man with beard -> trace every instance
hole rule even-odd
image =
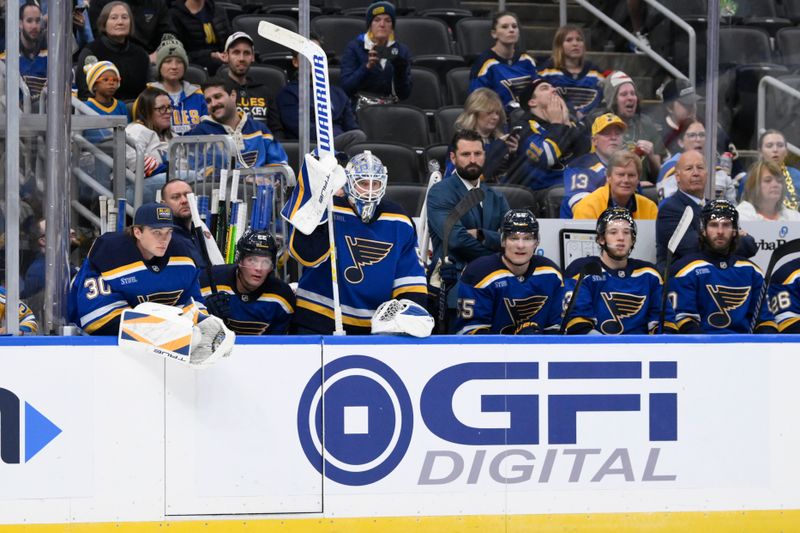
[[[283,138],[283,129],[276,103],[276,95],[271,93],[267,86],[248,76],[251,66],[256,59],[253,40],[246,32],[238,31],[229,36],[225,44],[223,58],[228,67],[227,76],[234,82],[238,97],[237,106],[238,111],[242,113],[246,112],[255,120],[267,126],[276,138]]]
[[[198,268],[203,268],[207,265],[200,247],[204,243],[198,243],[193,230],[188,195],[193,192],[191,186],[185,181],[181,179],[173,179],[165,183],[161,190],[161,202],[171,209],[174,222],[172,240],[184,244],[191,252],[191,256]]]
[[[605,210],[597,220],[596,241],[602,250],[600,256],[580,258],[570,264],[565,274],[565,288],[576,300],[567,322],[566,334],[600,333],[608,335],[627,334],[643,334],[659,332],[660,305],[662,298],[662,278],[651,263],[629,257],[635,244],[637,233],[635,220],[626,208],[612,207]],[[667,302],[663,332],[676,334],[675,316],[671,304]],[[581,272],[587,270],[588,263],[596,263],[599,274],[588,274],[576,296],[573,292]]]
[[[19,68],[21,77],[30,91],[32,100],[37,101],[42,90],[47,80],[47,58],[46,41],[41,34],[42,28],[42,12],[37,3],[30,1],[20,5],[19,16],[20,48]],[[3,51],[0,55],[0,60],[5,61],[7,52]]]
[[[189,132],[189,135],[230,135],[236,146],[237,167],[259,167],[274,163],[286,163],[288,159],[286,152],[267,127],[256,121],[246,112],[237,112],[237,92],[231,79],[219,79],[209,81],[203,84],[203,92],[210,115],[203,117],[201,123]]]
[[[258,231],[248,230],[237,243],[235,265],[217,265],[211,269],[211,279],[206,271],[201,272],[200,283],[201,289],[208,311],[223,320],[228,327],[237,334],[248,335],[279,335],[286,334],[294,312],[295,298],[290,286],[273,274],[278,247],[274,238],[268,231]]]
[[[436,265],[442,255],[444,224],[447,217],[464,196],[472,189],[479,188],[485,191],[485,199],[469,211],[455,224],[450,232],[448,243],[448,254],[452,271],[459,272],[470,262],[480,257],[492,254],[501,250],[500,234],[498,230],[509,207],[507,199],[482,182],[483,167],[485,156],[482,139],[478,133],[468,130],[457,131],[451,143],[452,151],[450,157],[455,169],[451,175],[432,187],[428,193],[427,204],[428,223],[433,247],[432,265]],[[448,298],[448,309],[455,310],[456,302],[456,293],[452,290]]]
[[[504,216],[501,228],[501,238],[502,252],[478,258],[467,266],[458,285],[458,320],[455,329],[458,334],[522,334],[557,333],[561,322],[563,281],[558,267],[550,260],[535,253],[539,239],[539,224],[532,212],[527,209],[513,209]]]
[[[678,327],[681,333],[749,333],[751,324],[755,324],[754,333],[775,333],[777,329],[774,317],[765,301],[756,320],[753,319],[764,280],[761,270],[754,263],[735,254],[738,237],[738,212],[732,203],[725,200],[712,200],[703,207],[701,214],[700,251],[685,257],[673,265],[670,272],[670,295],[675,309]]]

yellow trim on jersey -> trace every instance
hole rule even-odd
[[[542,77],[546,77],[549,75],[557,75],[562,73],[559,69],[551,68],[546,68],[548,69],[543,69],[538,71],[538,74]]]
[[[649,273],[655,275],[661,284],[662,283],[662,279],[660,275],[656,269],[652,267],[641,267],[643,268],[634,269],[632,273],[631,272],[631,277],[637,277]]]
[[[318,304],[299,298],[297,300],[297,307],[306,309],[310,311],[315,312],[333,320],[334,318],[334,314],[333,310]],[[365,327],[371,327],[371,319],[361,319],[349,316],[350,315],[343,314],[342,318],[343,324]]]
[[[800,321],[800,316],[796,317],[792,317],[787,319],[780,322],[777,327],[779,332],[783,333],[782,332],[794,324]]]
[[[122,276],[126,274],[135,272],[146,269],[144,262],[140,260],[135,262],[118,267],[101,273],[104,279],[108,280],[116,278]]]
[[[605,171],[606,167],[604,163],[600,162],[597,163],[589,167],[590,169],[591,170],[597,173],[601,171]]]
[[[279,295],[275,293],[267,293],[262,295],[257,299],[260,301],[274,301],[283,307],[286,312],[290,313],[294,313],[294,309],[290,303],[286,299]]]
[[[696,319],[692,317],[687,317],[678,321],[677,324],[678,329],[680,329],[686,324],[689,322],[693,322],[697,323]]]
[[[738,260],[734,263],[734,267],[751,267],[754,269],[763,276],[763,273],[759,266],[754,263],[750,261],[744,260]]]
[[[581,317],[575,317],[569,321],[566,327],[565,326],[565,331],[567,331],[572,327],[579,324],[583,323],[587,323],[593,326],[594,325],[592,321],[588,319]]]
[[[688,264],[684,267],[677,273],[676,273],[675,277],[681,277],[687,274],[692,270],[701,266],[710,266],[709,262],[702,260],[695,260]]]
[[[102,318],[90,324],[83,328],[85,332],[90,334],[96,331],[115,318],[121,315],[123,311],[131,307],[121,307],[123,308],[118,308],[112,311]]]
[[[393,290],[392,294],[392,298],[395,298],[400,295],[404,293],[412,293],[427,294],[427,286],[423,285],[410,285],[406,286],[399,287]]]
[[[118,100],[112,97],[112,103],[107,106],[101,103],[91,96],[88,100],[92,102],[96,106],[102,110],[107,113],[114,111]]]
[[[772,327],[778,330],[778,326],[776,322],[772,320],[768,320],[766,321],[760,322],[755,326],[754,331],[760,329],[758,328],[767,327]]]
[[[264,133],[260,130],[257,131],[252,133],[244,134],[242,134],[242,138],[245,139],[250,139],[261,136]]]
[[[499,64],[499,61],[495,59],[491,58],[484,62],[484,63],[479,70],[476,76],[477,77],[479,77],[485,75],[489,68],[490,68],[496,64]]]
[[[218,292],[226,292],[231,294],[235,294],[233,290],[230,286],[224,285],[217,285]],[[201,288],[201,293],[204,297],[213,292],[210,286],[206,286]]]
[[[397,221],[405,223],[413,227],[413,223],[410,218],[406,215],[398,213],[393,213],[385,212],[381,213],[377,220],[382,220]]]
[[[475,286],[475,287],[480,289],[485,288],[495,281],[506,277],[510,277],[514,275],[508,270],[506,269],[499,269],[492,272],[479,281]]]
[[[545,142],[550,145],[551,145],[555,152],[556,157],[559,159],[562,157],[562,153],[558,145],[552,140],[548,138],[543,142]]]
[[[535,268],[533,273],[531,274],[532,276],[537,275],[541,275],[549,273],[555,274],[563,283],[563,278],[561,273],[555,268],[551,266],[542,266]]]
[[[189,266],[196,267],[196,265],[192,258],[184,256],[174,256],[169,259],[168,265],[184,265]]]
[[[800,269],[796,269],[782,282],[779,284],[784,285],[788,285],[794,282],[800,274]]]

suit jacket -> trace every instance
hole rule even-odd
[[[456,223],[451,232],[448,244],[448,255],[460,270],[468,263],[477,258],[500,250],[500,238],[499,229],[505,214],[510,208],[504,196],[482,182],[480,186],[486,194],[481,206],[475,206]],[[442,256],[443,225],[448,215],[466,194],[467,190],[458,175],[454,173],[431,188],[428,194],[427,207],[428,222],[433,248],[433,265]],[[467,229],[481,229],[484,237],[483,243],[467,233]]]
[[[686,206],[691,207],[694,215],[690,226],[677,248],[673,256],[673,262],[683,256],[700,251],[699,239],[700,231],[700,221],[701,207],[691,198],[680,190],[659,204],[656,222],[656,237],[657,265],[659,272],[663,272],[665,266],[667,254],[667,244],[679,222]],[[740,238],[735,254],[748,258],[754,256],[757,251],[757,246],[753,237],[748,235]]]

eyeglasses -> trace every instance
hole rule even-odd
[[[159,113],[164,114],[171,113],[173,110],[175,108],[171,105],[167,105],[163,106],[155,107],[154,110]]]
[[[704,132],[689,132],[685,134],[685,137],[689,139],[705,139],[706,137],[706,133]]]

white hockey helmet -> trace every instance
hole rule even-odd
[[[371,221],[377,207],[385,193],[388,179],[387,169],[380,160],[369,151],[365,151],[352,157],[345,167],[346,178],[345,191],[358,215],[366,223]]]

